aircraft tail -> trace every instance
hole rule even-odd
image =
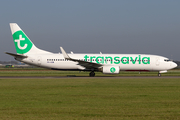
[[[12,34],[14,41],[15,46],[17,54],[23,54],[21,55],[28,54],[38,54],[51,53],[40,49],[36,47],[28,37],[16,23],[10,23],[10,26]]]

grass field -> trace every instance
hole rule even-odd
[[[51,120],[60,119],[64,120],[68,119],[79,120],[96,120],[107,119],[120,120],[118,119],[127,120],[166,120],[164,119],[179,120],[180,118],[180,78],[151,78],[147,77],[139,78],[116,78],[112,77],[102,78],[95,77],[97,78],[85,77],[87,78],[66,77],[68,78],[48,79],[0,79],[0,119],[4,120],[11,119],[18,120],[22,119]],[[45,70],[25,70],[23,71],[13,71],[9,73],[9,76],[14,76],[15,72],[22,72],[21,75],[26,73],[28,77],[31,73],[39,71],[38,76],[42,75],[46,76],[49,71]],[[6,70],[5,75],[0,71],[1,76],[6,76]],[[79,75],[84,75],[89,74],[85,72]],[[69,73],[65,72],[62,75],[70,74]],[[52,72],[53,76],[60,73],[55,73],[55,75]],[[128,76],[132,75],[129,72]],[[99,74],[100,76],[103,74]]]

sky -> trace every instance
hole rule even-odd
[[[102,53],[125,54],[151,54],[163,56],[175,60],[180,60],[180,56],[179,52],[180,48],[180,0],[52,0],[54,1],[46,0],[18,0],[14,1],[10,0],[2,0],[0,6],[0,61],[9,61],[15,59],[3,52],[9,52],[16,53],[15,47],[13,41],[12,35],[10,30],[9,23],[17,23],[21,28],[38,48],[59,54],[60,50],[59,47],[62,46],[68,54],[71,50],[75,53],[97,53],[102,52]]]

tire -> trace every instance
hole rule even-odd
[[[94,71],[90,72],[89,75],[90,77],[94,77],[95,75]]]

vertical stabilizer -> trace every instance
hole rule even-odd
[[[10,26],[12,34],[14,41],[15,46],[17,54],[35,54],[42,53],[40,54],[45,53],[51,53],[37,48],[28,37],[16,23],[10,23]]]

